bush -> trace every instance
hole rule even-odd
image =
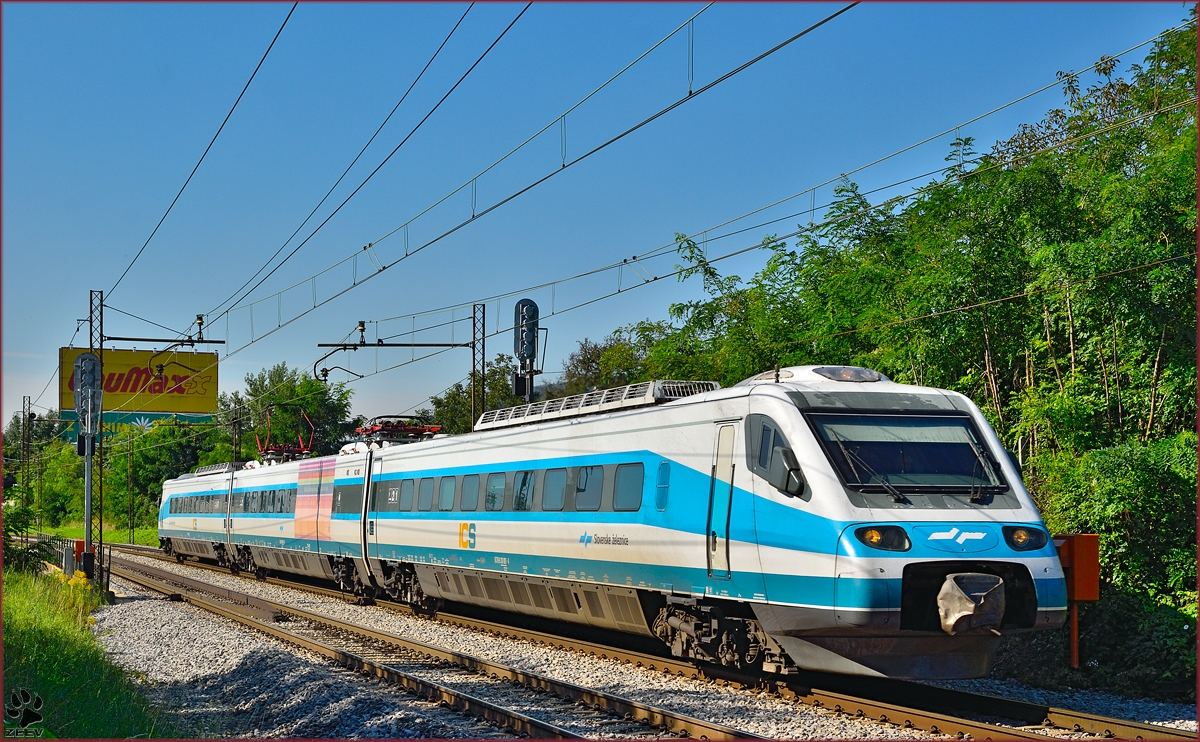
[[[1135,442],[1083,453],[1045,456],[1031,460],[1029,483],[1052,533],[1096,533],[1100,536],[1101,601],[1080,605],[1080,670],[1069,668],[1069,625],[1056,632],[1013,635],[1002,643],[993,674],[1047,686],[1107,689],[1128,694],[1186,701],[1195,700],[1197,592],[1196,585],[1196,436],[1188,431],[1168,439],[1143,443]]]
[[[1149,608],[1142,596],[1102,585],[1100,602],[1080,604],[1080,669],[1070,669],[1069,626],[1053,631],[1010,635],[1003,640],[996,657],[992,676],[1012,678],[1038,686],[1056,688],[1097,688],[1137,697],[1149,697],[1181,702],[1195,702],[1196,635],[1195,620],[1182,610],[1164,606]]]
[[[1050,530],[1056,533],[1095,533],[1100,535],[1100,556],[1103,581],[1120,590],[1143,595],[1149,607],[1168,606],[1196,615],[1196,435],[1187,431],[1164,440],[1147,443],[1132,443],[1089,451],[1081,455],[1059,454],[1032,460],[1030,484]]]
[[[54,549],[49,543],[36,541],[27,544],[17,541],[17,535],[28,535],[35,519],[36,511],[27,506],[15,503],[6,503],[3,508],[3,560],[5,568],[23,572],[39,572],[42,568],[42,562],[51,558]]]

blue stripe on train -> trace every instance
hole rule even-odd
[[[601,512],[554,512],[534,511],[521,515],[508,511],[464,511],[402,513],[370,511],[367,516],[372,519],[413,518],[433,520],[470,518],[476,520],[510,519],[514,517],[536,521],[618,523],[635,522],[703,536],[707,531],[707,511],[710,475],[681,465],[647,450],[620,453],[562,457],[484,466],[479,465],[416,470],[373,476],[373,482],[387,482],[441,476],[493,473],[498,469],[508,471],[641,462],[645,471],[642,508],[638,513]],[[802,505],[791,506],[758,497],[743,488],[734,488],[729,537],[734,540],[755,542],[763,546],[830,555],[847,552],[839,549],[839,537],[854,521],[831,520],[806,511]],[[654,509],[656,466],[665,461],[671,464],[670,503],[664,513]],[[905,558],[942,556],[914,540],[913,551],[900,553],[871,551],[871,556]],[[1036,557],[1057,555],[1049,542],[1042,550],[1015,554],[1002,545],[996,553],[1009,557]],[[1037,515],[1027,520],[1013,519],[1013,523],[1042,525]],[[358,515],[337,513],[331,517],[341,520],[354,520]],[[344,479],[335,482],[363,482],[362,478]],[[1017,517],[1022,511],[1003,511]],[[901,523],[907,530],[917,524]],[[969,511],[962,514],[971,524]]]
[[[421,548],[369,543],[368,552],[370,557],[543,577],[550,577],[652,589],[662,589],[780,604],[884,610],[900,608],[902,579],[834,578],[830,576],[803,576],[734,571],[729,579],[710,579],[706,570],[681,566],[651,565],[588,558],[550,557],[471,549]],[[231,540],[239,544],[351,557],[361,557],[360,545],[344,542],[237,534]],[[1043,610],[1060,609],[1066,605],[1065,584],[1061,578],[1034,580],[1039,608]],[[210,540],[215,536],[222,540],[224,535],[192,531],[164,531],[170,537]]]

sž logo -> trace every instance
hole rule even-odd
[[[476,545],[476,526],[472,523],[461,523],[459,531],[459,547],[466,549],[474,549]]]
[[[596,538],[592,535],[590,535],[585,532],[580,538],[579,541],[584,544],[585,548]]]

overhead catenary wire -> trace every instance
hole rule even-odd
[[[405,230],[406,250],[407,254],[407,228],[409,224],[467,187],[475,184],[478,179],[499,165],[558,122],[564,127],[562,160],[565,167],[566,162],[565,145],[565,117],[597,94],[698,17],[713,4],[710,2],[673,30],[586,95],[580,100],[490,165],[428,207],[380,240],[384,239],[397,231]],[[230,300],[227,299],[209,313],[215,312]],[[245,299],[244,295],[235,305]],[[242,288],[249,284],[248,280]],[[235,294],[240,293],[241,288]]]
[[[1037,289],[979,303],[890,322],[878,327],[865,327],[789,341],[783,344],[802,343],[922,320],[1022,298],[1032,295],[1068,288],[1091,281],[1122,274],[1195,256],[1193,252],[1084,278],[1062,285]],[[997,161],[970,171],[955,171],[951,178],[961,181],[998,169],[1023,159],[1050,151],[1112,130],[1194,102],[1191,98],[1174,104],[1064,140],[1051,146],[1001,161]],[[821,223],[807,226],[788,234],[776,237],[775,242],[817,231],[836,222],[888,207],[925,193],[943,184],[937,182],[916,191],[828,219]],[[688,271],[696,266],[686,266],[631,286],[583,301],[571,306],[542,316],[546,318],[575,310]],[[378,370],[346,383],[353,383],[449,351],[442,349],[418,358]],[[705,266],[765,247],[762,243],[756,243],[704,261]],[[513,330],[515,325],[488,335],[489,337]]]
[[[186,334],[184,333],[148,319],[124,310],[117,308],[105,303],[103,308],[107,311],[114,311],[118,313],[129,317],[155,326],[173,333],[182,338]]]
[[[511,297],[516,295],[549,288],[568,282],[610,271],[618,270],[630,260],[644,260],[651,259],[675,252],[679,242],[673,242],[640,254],[628,259],[585,271],[560,279],[544,282],[519,289],[459,304],[445,306],[420,312],[368,321],[376,324],[444,313],[456,309],[463,308],[475,303],[485,303]],[[816,208],[825,209],[837,202],[829,201],[817,207],[815,203],[807,209],[706,238],[710,241],[714,242],[767,226],[808,213]],[[929,171],[868,190],[859,192],[862,197],[893,189],[902,185],[946,171],[944,166]],[[692,239],[699,235],[729,224],[756,213],[760,213],[763,209],[757,209],[744,215],[695,233],[684,239]],[[426,326],[417,330],[419,332],[446,326],[450,322],[444,322]],[[412,331],[381,336],[383,340],[412,334]],[[762,244],[755,244],[748,249],[757,249]],[[1161,109],[1147,115],[1153,115],[1168,109]],[[1090,133],[1073,139],[1072,141],[1094,134]],[[802,194],[815,190],[810,188],[800,192]],[[771,205],[777,205],[789,199],[783,199]],[[815,225],[810,221],[810,227],[819,227],[824,225]],[[979,159],[967,161],[975,164]],[[846,178],[848,174],[838,179]]]
[[[181,196],[209,152],[255,77],[262,66],[298,4],[297,0],[288,13],[233,105],[178,192],[158,222],[145,242],[107,293],[106,296],[111,296],[147,247]]]
[[[235,291],[207,314],[214,314],[232,300],[264,271],[311,219],[343,180],[378,136],[450,40],[475,4],[471,2],[449,32],[382,122],[330,188],[295,230],[263,265]]]
[[[281,261],[242,296],[247,296],[268,279],[306,244],[364,187],[422,126],[438,109],[503,38],[531,6],[533,2],[529,2],[522,9],[470,67],[401,141],[323,221]],[[232,305],[237,306],[241,299]]]
[[[698,231],[692,234],[689,238],[694,238],[706,231],[718,228],[761,212],[779,205],[793,199],[806,194],[815,194],[815,190],[819,188],[824,187],[832,183],[900,155],[913,149],[929,142],[934,141],[964,126],[978,121],[999,111],[1003,110],[1042,92],[1061,84],[1062,80],[1057,80],[1033,91],[966,121],[949,128],[942,132],[925,138],[915,143],[898,150],[840,175],[835,178],[831,178],[823,182],[800,191],[742,215],[703,230]],[[376,276],[385,269],[393,266],[405,259],[442,239],[452,233],[483,216],[493,209],[512,199],[561,171],[562,167],[547,176],[487,209],[474,215],[451,229],[445,232],[415,249],[408,249],[407,244],[407,226],[413,221],[411,219],[400,226],[385,234],[370,244],[372,246],[376,245],[383,240],[403,229],[406,236],[406,247],[404,256],[384,265],[375,272],[368,275],[364,278],[360,280],[356,280],[354,284],[328,297],[323,301],[318,302],[314,300],[314,306],[299,313],[287,321],[282,323],[277,327],[270,330],[261,337],[253,339],[243,347],[247,347],[263,337],[273,333],[295,320],[307,315],[308,313],[325,304],[341,296],[359,285]],[[252,302],[250,306],[275,298],[291,290],[315,280],[315,278],[337,267],[354,258],[356,255],[351,255],[339,262],[310,277],[296,283],[280,291]],[[1151,43],[1160,38],[1180,29],[1187,27],[1186,23],[1164,32],[1133,46],[1132,46],[1118,54],[1123,55],[1131,51]],[[574,160],[566,162],[566,167],[569,167],[615,140],[615,139],[601,145],[594,150]],[[1083,69],[1077,73],[1072,73],[1062,79],[1075,78],[1095,68],[1100,63],[1098,62]],[[726,75],[697,92],[701,92],[716,83],[721,79],[726,79],[731,73],[727,73]],[[673,249],[674,243],[658,248],[663,251]],[[457,192],[474,180],[474,178],[458,188],[452,194]],[[642,125],[647,122],[642,122],[626,132],[626,134]],[[682,99],[671,105],[676,106],[687,100]],[[843,12],[853,6],[848,6],[837,12]],[[792,217],[788,216],[772,221],[777,221]],[[817,26],[825,22],[830,18],[828,18],[817,24]],[[651,119],[655,118],[663,112],[651,117]],[[751,60],[747,65],[752,63],[756,60]],[[807,33],[811,28],[801,33]],[[497,161],[492,167],[493,167],[501,161]],[[679,28],[686,26],[686,22]],[[672,34],[680,30],[677,28]],[[745,65],[738,69],[745,69]],[[558,121],[557,117],[552,124]],[[756,59],[762,59],[761,55]],[[464,305],[453,305],[456,307]],[[412,315],[404,315],[407,317]]]
[[[575,159],[568,161],[564,167],[556,169],[473,216],[421,245],[404,256],[385,264],[374,272],[322,300],[314,300],[312,306],[300,312],[235,349],[227,350],[227,357],[248,347],[379,275],[404,260],[436,243],[478,219],[506,204],[556,175],[592,156],[670,111],[693,99],[790,44],[853,7],[856,3],[851,3],[781,43],[718,78],[697,90],[691,95],[678,100]],[[282,291],[251,303],[251,307],[255,304],[280,295],[288,290],[315,281],[315,277],[355,257],[351,257]],[[379,240],[368,244],[368,248],[377,244]],[[227,315],[231,308],[221,313]]]

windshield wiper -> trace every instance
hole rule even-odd
[[[836,431],[830,430],[844,457],[855,476],[858,484],[863,485],[871,483],[864,483],[855,466],[851,457],[858,460],[862,467],[872,476],[878,479],[880,484],[895,502],[906,502],[906,497],[898,489],[877,472],[855,452],[851,452],[843,443]]]
[[[973,503],[982,503],[984,494],[983,489],[985,485],[983,481],[983,475],[989,474],[993,483],[998,482],[999,478],[996,474],[995,470],[989,459],[969,435],[965,439],[975,455],[977,459],[977,465],[980,469],[981,473],[979,490],[975,490],[975,470],[973,466],[969,501]]]

